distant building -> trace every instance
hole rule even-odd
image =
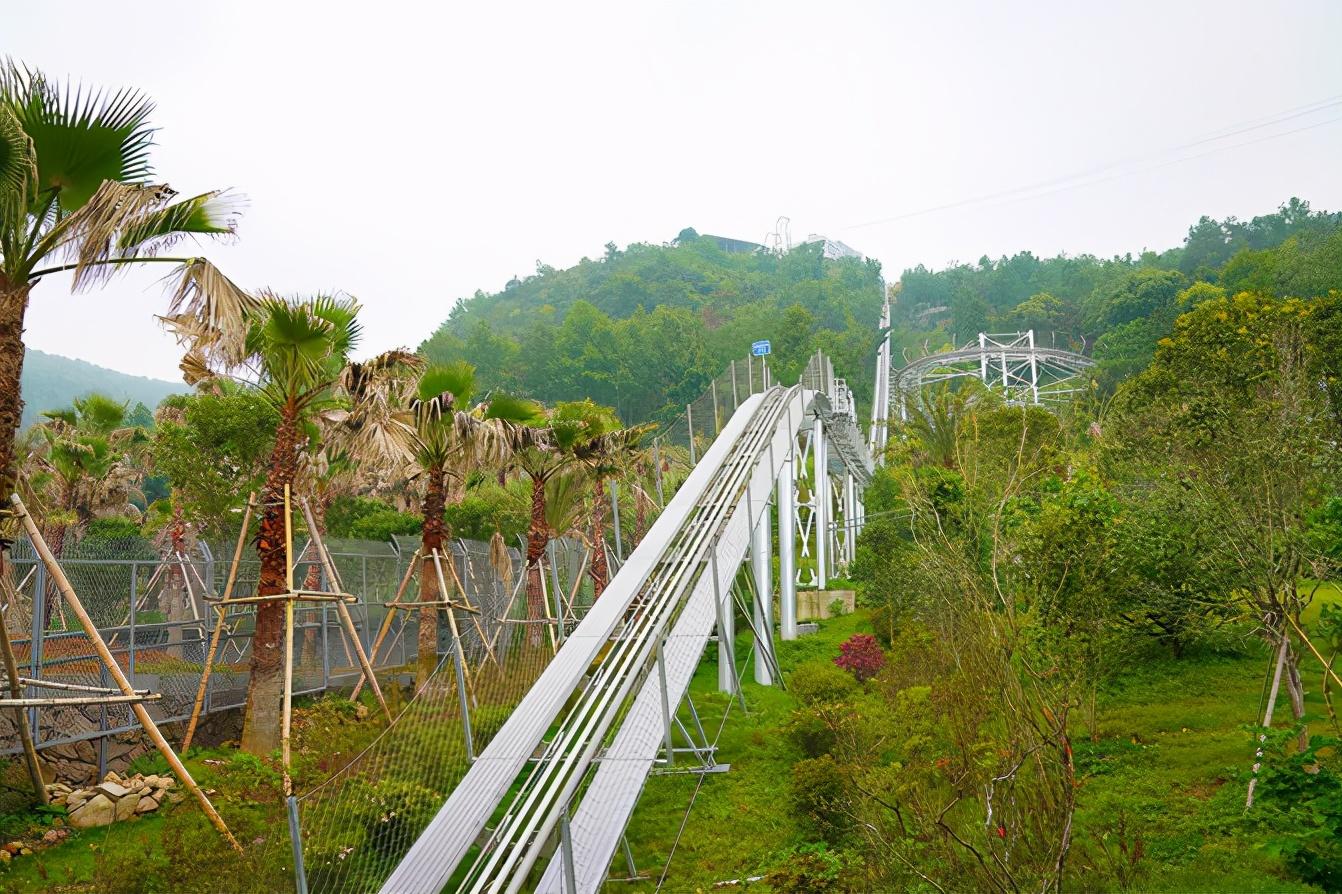
[[[765,246],[749,241],[708,234],[703,234],[702,238],[711,240],[723,251],[729,253],[742,253],[747,254],[765,250]]]
[[[849,257],[860,260],[864,260],[864,255],[841,241],[829,239],[823,235],[811,234],[802,244],[810,244],[823,243],[823,257],[830,260]]]

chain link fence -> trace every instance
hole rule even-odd
[[[156,722],[186,721],[192,712],[217,614],[209,600],[222,597],[234,544],[200,542],[174,554],[137,537],[109,542],[69,542],[58,559],[114,657],[134,687],[161,695],[145,705]],[[45,681],[114,688],[115,684],[76,619],[69,612],[31,544],[23,539],[13,545],[0,587],[0,606],[22,676]],[[417,599],[417,586],[406,574],[419,541],[413,537],[384,541],[331,539],[326,542],[343,590],[360,598],[348,607],[363,646],[378,670],[414,669],[419,612],[387,608],[405,583],[404,602]],[[360,675],[356,652],[330,603],[296,603],[294,694],[309,695],[353,685]],[[506,613],[515,585],[523,576],[523,553],[508,549],[506,567],[494,567],[488,543],[460,540],[451,542],[452,569],[467,599],[479,609],[482,622],[463,625],[463,648],[469,652],[483,650],[482,636],[506,650],[511,642],[489,626]],[[106,772],[105,744],[109,737],[140,730],[129,706],[118,704],[28,708],[28,720],[38,751],[90,740],[98,747],[99,776]],[[201,709],[205,714],[239,708],[245,703],[255,606],[229,607]],[[574,592],[591,591],[579,581],[581,541],[563,540],[554,544],[555,577]],[[332,588],[310,543],[299,548],[294,579],[322,589]],[[231,596],[237,598],[255,594],[259,572],[258,558],[246,551],[238,564]],[[0,755],[16,755],[23,750],[11,713],[0,712]],[[452,649],[449,625],[439,624],[439,654]],[[42,697],[45,691],[26,686],[25,697]]]

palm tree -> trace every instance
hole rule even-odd
[[[448,538],[444,511],[448,502],[461,502],[469,473],[482,468],[502,467],[513,452],[524,445],[542,454],[546,448],[537,438],[537,429],[527,424],[536,420],[543,412],[538,404],[498,394],[472,408],[470,402],[476,387],[474,367],[464,361],[427,368],[418,380],[408,405],[414,473],[424,481],[419,599],[427,605],[420,609],[418,637],[417,686],[426,680],[437,664],[437,604],[447,596],[440,591],[433,554],[443,554]]]
[[[0,496],[12,492],[16,473],[16,434],[21,421],[20,379],[24,357],[23,328],[31,290],[46,275],[73,270],[75,291],[97,285],[123,266],[150,263],[176,264],[178,285],[170,302],[170,313],[206,320],[235,334],[251,299],[203,258],[159,256],[188,234],[225,235],[234,233],[236,203],[217,190],[181,200],[170,187],[153,182],[149,156],[154,131],[147,122],[154,105],[132,89],[108,93],[61,86],[40,73],[7,60],[0,62]]]
[[[45,420],[34,427],[36,449],[28,454],[23,470],[35,504],[41,507],[43,537],[56,557],[62,556],[70,530],[82,528],[99,516],[139,514],[130,499],[140,495],[138,488],[144,474],[137,459],[148,439],[142,429],[128,425],[128,405],[96,393],[73,401],[72,407],[43,413]],[[50,582],[45,597],[48,622],[57,597],[54,583]]]
[[[591,525],[593,548],[591,571],[594,598],[600,597],[609,580],[609,570],[605,548],[605,521],[607,509],[605,482],[607,478],[618,474],[628,468],[639,458],[641,440],[654,426],[647,425],[628,428],[618,428],[603,434],[588,444],[584,464],[593,480],[593,499]]]
[[[240,343],[210,326],[193,326],[177,317],[166,320],[188,347],[182,366],[192,385],[224,374],[250,381],[280,415],[263,492],[261,517],[257,543],[260,566],[257,595],[276,595],[286,592],[290,558],[285,540],[285,488],[292,492],[315,418],[323,414],[347,420],[355,416],[341,402],[353,378],[347,359],[359,340],[358,303],[350,297],[319,296],[305,300],[289,300],[266,292],[245,316],[246,334]],[[282,654],[283,606],[278,600],[257,605],[241,748],[256,755],[267,754],[279,745],[279,713],[283,682]],[[405,354],[393,352],[370,362],[379,367]]]
[[[531,519],[527,536],[526,558],[528,617],[533,621],[543,617],[545,596],[541,573],[541,560],[554,532],[547,521],[546,489],[549,482],[588,460],[603,437],[620,430],[620,422],[611,409],[588,401],[560,402],[546,415],[530,424],[544,431],[545,450],[527,446],[515,453],[514,464],[531,480]]]

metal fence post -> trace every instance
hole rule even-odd
[[[619,486],[617,481],[612,480],[610,487],[611,502],[613,514],[613,527],[616,557],[623,562],[623,553],[621,533],[620,510],[619,506],[618,491]],[[602,544],[597,544],[597,548],[601,548]]]
[[[131,564],[130,604],[128,616],[129,620],[128,643],[128,671],[132,679],[136,672],[136,621],[138,597],[138,562]]]
[[[294,865],[296,889],[297,894],[307,894],[308,890],[304,867],[301,834],[296,797],[290,794],[287,799],[288,819]]]
[[[45,567],[40,560],[36,560],[32,600],[32,626],[30,634],[30,655],[31,677],[35,679],[41,679],[43,644],[45,625],[45,609],[47,582]],[[41,739],[41,729],[39,721],[39,708],[35,707],[30,709],[29,723],[35,747],[40,747]],[[28,695],[33,696],[32,686]]]
[[[474,763],[475,753],[472,728],[469,713],[469,705],[465,681],[465,674],[464,659],[460,641],[458,638],[454,643],[454,655],[455,673],[462,720],[462,726],[468,762]]]

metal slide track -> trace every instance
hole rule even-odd
[[[663,645],[667,700],[673,711],[684,697],[721,611],[733,611],[729,589],[740,565],[745,561],[752,535],[772,492],[775,481],[802,424],[808,395],[797,388],[779,419],[770,441],[757,455],[749,483],[737,499],[729,517],[709,546],[709,557],[680,616]],[[571,822],[571,842],[577,892],[599,891],[665,736],[660,677],[649,675],[613,740],[603,756]],[[551,861],[536,891],[551,894],[566,894],[560,859]]]
[[[725,599],[726,585],[744,557],[745,545],[815,391],[775,388],[744,401],[586,618],[581,622],[383,886],[382,892],[436,894],[448,883],[499,807],[506,804],[504,815],[471,864],[459,891],[519,892],[592,766],[600,762],[591,787],[578,803],[575,848],[582,847],[582,890],[597,889],[657,750],[647,751],[648,728],[660,736],[662,722],[648,723],[648,705],[660,706],[660,679],[649,673],[657,646],[663,646],[668,694],[678,705],[716,619],[715,596]],[[597,757],[617,722],[619,730],[605,756]],[[543,744],[541,759],[526,767]],[[716,576],[702,573],[706,567],[716,568]]]

